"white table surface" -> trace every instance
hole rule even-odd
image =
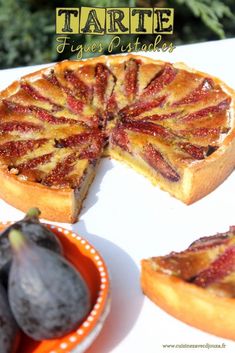
[[[210,353],[221,351],[235,353],[235,344],[231,341],[213,336],[191,327],[175,319],[163,311],[142,295],[139,283],[140,259],[147,257],[165,254],[173,250],[183,250],[194,240],[201,236],[209,235],[228,230],[229,226],[235,224],[235,199],[234,195],[235,173],[231,175],[214,192],[191,206],[187,206],[155,187],[146,179],[123,164],[105,158],[101,163],[96,176],[84,205],[79,223],[72,225],[62,224],[62,226],[73,229],[91,242],[102,254],[109,268],[112,279],[112,305],[111,312],[100,335],[88,351],[88,353],[157,353],[180,350],[176,348],[164,348],[163,344],[226,344],[225,349],[209,348]],[[144,54],[152,57],[173,62],[182,61],[193,67],[221,78],[229,85],[235,89],[235,39],[225,40],[177,47],[173,53],[152,53]],[[35,70],[39,67],[27,67],[0,71],[0,89],[4,88],[14,80],[27,73]],[[0,200],[0,221],[10,220],[14,221],[22,217],[23,213],[17,210],[4,202]],[[186,353],[198,351],[209,350],[200,348],[183,349]]]

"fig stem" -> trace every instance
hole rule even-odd
[[[39,217],[41,213],[39,209],[35,207],[34,208],[30,208],[26,214],[25,218],[37,218]]]
[[[12,229],[9,234],[9,238],[10,242],[11,245],[13,250],[19,250],[23,247],[25,246],[25,238],[22,232],[18,230],[14,229]]]

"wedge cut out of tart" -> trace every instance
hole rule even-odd
[[[0,197],[16,207],[24,211],[33,206],[40,207],[43,217],[51,220],[65,222],[75,222],[96,171],[96,167],[103,156],[110,156],[128,164],[175,197],[189,204],[205,196],[219,185],[231,172],[235,165],[234,91],[226,86],[222,81],[207,74],[193,70],[182,64],[173,64],[133,55],[125,56],[104,56],[83,61],[65,61],[26,76],[11,85],[0,93]]]
[[[235,340],[235,228],[233,225],[228,232],[207,237],[201,238],[190,245],[189,248],[181,252],[173,252],[168,255],[142,260],[141,284],[144,293],[161,308],[181,321],[205,331],[224,338]]]

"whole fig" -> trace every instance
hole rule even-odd
[[[7,294],[4,287],[0,284],[0,352],[3,353],[15,353],[17,349],[19,343],[20,337],[20,332],[15,320],[11,312],[7,297]]]
[[[9,281],[9,295],[10,305],[15,318],[19,326],[27,335],[36,340],[52,339],[61,337],[75,329],[88,313],[90,308],[90,297],[88,287],[79,272],[66,260],[61,256],[47,249],[40,247],[35,243],[26,238],[24,234],[17,230],[11,230],[9,237],[13,252],[13,259],[10,272]]]
[[[27,213],[23,219],[13,224],[3,231],[0,235],[0,273],[1,277],[4,277],[4,282],[6,282],[6,275],[10,266],[10,262],[12,258],[12,253],[10,243],[8,237],[9,233],[11,229],[17,229],[23,232],[27,238],[29,238],[35,242],[40,246],[47,248],[58,253],[62,253],[62,248],[59,241],[53,233],[47,227],[40,223],[39,218],[40,210],[36,208],[31,208]]]

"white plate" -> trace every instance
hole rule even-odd
[[[235,200],[234,193],[235,177],[234,173],[211,194],[191,206],[187,206],[155,187],[146,179],[123,164],[105,159],[101,163],[84,205],[80,222],[72,226],[74,230],[84,236],[101,252],[111,272],[113,297],[111,313],[101,334],[90,349],[88,353],[130,353],[159,353],[177,350],[177,348],[164,348],[163,344],[193,344],[226,345],[225,351],[231,353],[235,352],[235,346],[233,342],[210,335],[188,326],[165,313],[142,295],[139,284],[140,259],[156,255],[163,255],[173,250],[181,250],[185,248],[194,240],[201,236],[210,235],[228,230],[229,226],[235,224]],[[235,59],[235,39],[178,47],[172,54],[166,53],[148,53],[153,58],[172,61],[182,61],[199,70],[205,71],[222,79],[235,89],[234,63]],[[36,70],[35,66],[34,67],[0,71],[1,88],[26,73]],[[22,213],[0,200],[1,211],[0,220],[15,220],[21,217]],[[210,348],[209,353],[218,352],[219,348]],[[195,348],[186,348],[185,352],[195,352]]]

